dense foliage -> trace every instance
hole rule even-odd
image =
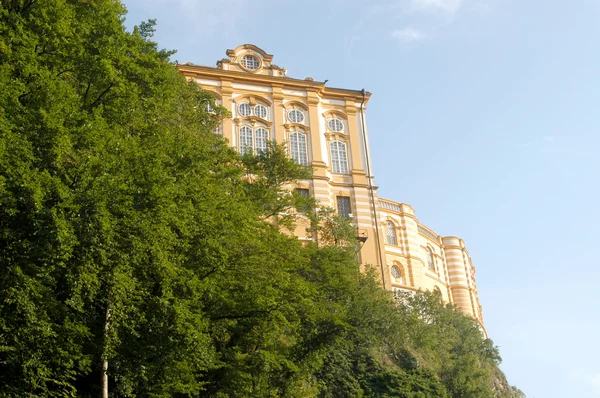
[[[103,368],[107,368],[110,395],[128,397],[509,397],[518,395],[498,381],[498,350],[483,338],[476,323],[441,302],[437,296],[424,293],[394,297],[380,289],[372,275],[359,273],[352,236],[343,221],[286,189],[290,182],[310,177],[310,172],[287,159],[281,146],[271,145],[266,153],[241,157],[210,130],[226,112],[215,105],[211,96],[179,76],[166,53],[152,41],[152,20],[127,33],[123,26],[124,7],[114,0],[2,0],[0,14],[0,339],[0,396],[100,396]],[[297,211],[311,219],[319,244],[303,245],[288,233]]]

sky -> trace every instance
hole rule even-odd
[[[380,197],[413,205],[420,221],[440,234],[464,238],[475,266],[478,289],[487,332],[499,348],[504,361],[501,366],[510,381],[532,398],[577,398],[600,397],[600,288],[600,262],[597,253],[600,241],[600,50],[600,0],[315,0],[293,1],[247,0],[123,0],[129,11],[125,23],[130,27],[149,18],[157,18],[156,40],[162,48],[178,50],[173,60],[212,66],[230,49],[249,42],[274,55],[273,63],[287,68],[289,77],[302,79],[310,76],[333,87],[372,91],[367,113],[373,167]]]

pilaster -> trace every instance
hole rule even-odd
[[[222,106],[226,108],[233,116],[235,112],[234,105],[232,98],[233,92],[232,83],[231,79],[221,78],[221,88]],[[233,126],[233,118],[225,118],[223,121],[223,136],[229,141],[231,145],[235,145],[234,134],[235,134]]]

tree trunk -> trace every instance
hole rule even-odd
[[[108,398],[108,368],[109,364],[106,355],[106,348],[111,315],[110,312],[110,300],[107,304],[106,310],[104,330],[104,347],[105,345],[102,361],[103,359],[102,372],[102,393],[101,398]]]

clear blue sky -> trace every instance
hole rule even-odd
[[[367,116],[375,175],[381,197],[413,205],[421,222],[443,235],[457,235],[465,239],[477,271],[478,287],[488,333],[502,351],[504,370],[510,382],[523,390],[529,398],[577,398],[600,397],[600,292],[599,288],[600,200],[600,0],[395,0],[367,1],[345,0],[264,1],[232,0],[124,0],[129,10],[128,27],[152,17],[158,20],[156,39],[161,47],[179,50],[173,59],[211,66],[225,55],[225,50],[248,42],[274,55],[274,63],[287,68],[289,77],[329,80],[329,86],[372,91]]]

